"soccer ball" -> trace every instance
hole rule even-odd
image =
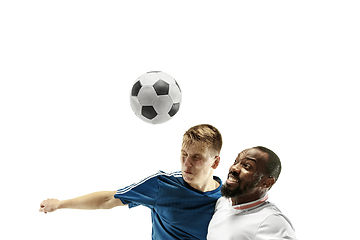
[[[182,93],[180,88],[175,79],[166,73],[159,71],[151,71],[140,76],[135,82],[131,90],[130,101],[132,109],[139,118],[148,123],[157,124],[163,123],[171,119],[179,110],[182,98]]]

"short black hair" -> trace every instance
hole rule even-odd
[[[271,150],[265,147],[261,146],[253,147],[259,150],[268,154],[268,160],[266,166],[266,173],[270,176],[274,178],[275,182],[277,181],[281,172],[281,162],[278,156]]]

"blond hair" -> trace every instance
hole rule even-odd
[[[222,147],[222,138],[221,134],[218,130],[218,129],[211,125],[207,124],[201,124],[192,127],[188,130],[187,130],[183,136],[182,148],[187,147],[195,143],[196,142],[201,142],[206,144],[210,150],[214,150],[216,155],[219,155]]]

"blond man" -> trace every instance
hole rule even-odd
[[[97,192],[76,198],[62,201],[55,199],[50,199],[43,201],[40,205],[40,212],[52,212],[58,209],[66,208],[77,209],[110,209],[119,206],[127,206],[130,208],[140,205],[145,206],[151,209],[152,225],[152,239],[206,239],[208,225],[214,212],[216,202],[221,195],[221,180],[217,177],[213,176],[213,171],[217,168],[220,161],[220,153],[222,145],[222,137],[219,131],[213,126],[206,124],[202,124],[193,127],[186,131],[183,137],[181,152],[181,171],[170,173],[166,173],[161,171],[127,187],[114,191]]]

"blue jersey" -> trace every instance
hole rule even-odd
[[[218,188],[209,192],[202,192],[193,188],[187,183],[183,179],[181,172],[167,173],[160,171],[159,172],[137,183],[116,191],[118,192],[113,196],[120,199],[125,204],[129,204],[129,208],[141,205],[145,206],[151,209],[152,225],[152,239],[161,240],[179,239],[183,240],[188,239],[206,239],[208,226],[214,212],[216,202],[221,195],[220,190],[221,184],[221,180],[217,177],[213,178],[220,183]]]

